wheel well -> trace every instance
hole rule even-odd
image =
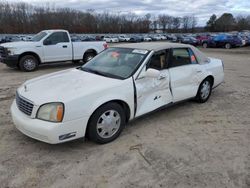
[[[109,101],[101,105],[97,108],[95,110],[92,114],[88,120],[87,127],[86,126],[86,131],[85,135],[87,136],[87,134],[89,123],[90,120],[92,115],[94,114],[96,110],[100,108],[100,107],[109,103],[116,103],[120,105],[124,110],[126,118],[126,123],[129,121],[131,113],[130,110],[129,105],[125,102],[121,100],[111,100],[113,101]]]
[[[214,77],[210,75],[211,76],[209,76],[204,79],[210,79],[212,82],[212,87],[214,83]]]
[[[40,58],[36,53],[32,52],[26,52],[22,54],[21,54],[18,59],[18,65],[20,60],[20,59],[25,56],[28,55],[34,56],[38,61],[39,65],[41,62]]]
[[[95,53],[93,54],[97,55],[97,51],[93,49],[91,49],[87,50],[84,54],[84,56],[89,53]]]

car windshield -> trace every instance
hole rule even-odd
[[[86,64],[81,67],[81,70],[97,74],[108,77],[120,79],[125,79],[131,76],[138,67],[144,58],[147,56],[148,52],[147,50],[130,49],[126,48],[109,48],[101,53],[91,60]]]
[[[47,34],[46,32],[41,32],[37,34],[32,38],[32,42],[33,41],[37,42],[44,38]]]

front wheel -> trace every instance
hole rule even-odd
[[[102,106],[95,111],[91,117],[89,123],[87,131],[88,138],[93,141],[100,144],[104,144],[112,141],[116,139],[120,134],[125,126],[125,114],[123,109],[119,104],[115,103],[109,103]]]
[[[208,78],[206,79],[200,84],[196,97],[197,102],[201,103],[205,103],[209,98],[211,94],[212,88],[212,83],[211,79]]]
[[[22,57],[19,62],[19,67],[22,71],[29,72],[36,70],[38,66],[38,61],[34,56],[30,55],[25,55],[27,56]]]

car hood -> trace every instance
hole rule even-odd
[[[18,48],[31,47],[35,46],[40,43],[37,42],[27,41],[22,41],[18,42],[14,42],[4,43],[0,45],[6,48]]]
[[[99,92],[109,88],[114,87],[122,82],[122,80],[105,77],[83,71],[76,69],[70,69],[68,70],[62,71],[42,76],[25,82],[18,90],[19,95],[31,101],[36,105],[40,105],[45,103],[54,102],[62,102],[66,103],[68,101],[72,100]]]

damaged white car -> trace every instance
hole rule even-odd
[[[189,45],[169,43],[141,43],[139,44],[125,44],[110,48],[102,52],[86,64],[81,67],[50,74],[27,81],[16,91],[16,98],[11,107],[11,112],[14,124],[23,133],[28,136],[41,141],[53,144],[64,142],[80,138],[87,137],[91,140],[98,143],[107,143],[112,141],[118,137],[127,123],[131,120],[160,108],[168,106],[180,101],[195,98],[198,102],[203,103],[209,99],[212,89],[222,83],[224,78],[224,66],[221,60],[207,57],[195,47]]]

